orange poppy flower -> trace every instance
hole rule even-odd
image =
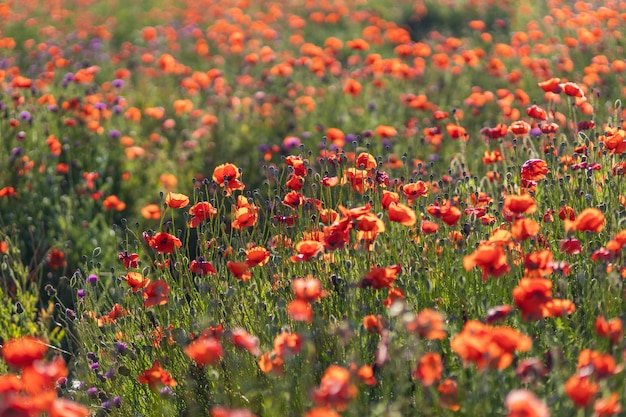
[[[552,253],[548,248],[540,251],[531,253],[526,255],[524,261],[524,271],[525,277],[529,278],[544,277],[550,275],[553,271],[554,261]]]
[[[350,373],[347,369],[334,365],[330,365],[326,370],[321,380],[320,386],[312,392],[313,401],[319,405],[332,407],[339,411],[345,410],[352,399],[356,397],[357,393],[357,388],[350,381]]]
[[[295,333],[283,332],[276,337],[274,341],[274,353],[282,357],[283,357],[287,354],[291,354],[295,355],[299,352],[302,346],[302,341],[299,334]]]
[[[321,281],[316,278],[311,277],[307,278],[295,278],[292,284],[294,292],[296,298],[308,302],[315,302],[326,296],[328,293],[324,290],[323,290]]]
[[[382,190],[382,197],[381,201],[383,209],[388,209],[391,204],[394,203],[398,203],[399,201],[399,195],[395,192],[387,190]]]
[[[375,133],[382,138],[389,138],[397,136],[397,130],[391,126],[381,125],[380,125],[375,128]]]
[[[410,204],[416,199],[420,197],[426,196],[428,193],[428,185],[423,181],[418,181],[414,183],[405,184],[402,188],[402,191],[409,201]]]
[[[2,355],[7,365],[16,368],[23,368],[44,357],[48,349],[46,342],[42,339],[31,336],[23,336],[23,337],[11,339],[3,344],[2,349]]]
[[[515,221],[511,227],[511,233],[513,237],[519,241],[528,239],[528,238],[536,236],[540,230],[540,225],[535,221],[531,219],[526,218],[522,218]]]
[[[522,319],[527,320],[537,320],[543,318],[543,309],[545,305],[552,297],[552,281],[544,278],[523,278],[518,285],[513,291],[513,296],[515,304],[521,311]]]
[[[510,195],[505,198],[504,205],[504,209],[513,213],[518,214],[531,214],[535,213],[537,209],[537,205],[533,197],[529,194],[523,194],[521,195]]]
[[[210,203],[206,202],[198,202],[189,209],[189,213],[191,217],[188,223],[189,227],[193,228],[197,227],[206,220],[214,218],[217,214],[217,209],[213,207]]]
[[[369,287],[376,289],[386,288],[390,288],[397,277],[397,275],[401,270],[401,264],[391,266],[375,268],[371,269],[359,283],[358,286],[362,288]]]
[[[573,301],[564,299],[551,299],[544,305],[543,312],[543,317],[560,317],[564,315],[569,315],[573,314],[576,310],[576,306]]]
[[[55,398],[52,402],[48,411],[48,415],[51,417],[88,417],[92,414],[89,408],[73,401],[68,400],[61,398]]]
[[[618,402],[618,394],[614,392],[609,398],[605,398],[599,399],[595,402],[594,407],[594,417],[606,417],[616,415],[622,411],[622,406]]]
[[[126,208],[126,204],[120,200],[117,196],[113,195],[106,197],[103,201],[103,206],[105,210],[111,210],[122,211]]]
[[[377,167],[377,163],[376,158],[372,155],[366,152],[362,152],[356,157],[355,164],[357,169],[369,171]]]
[[[529,124],[524,121],[519,121],[513,122],[509,127],[509,132],[516,136],[523,136],[529,134],[531,127]]]
[[[565,83],[559,84],[564,94],[574,97],[579,98],[584,98],[585,96],[583,89],[577,84],[576,84],[572,82],[567,82]]]
[[[287,308],[287,312],[291,320],[295,321],[311,323],[313,319],[313,311],[311,305],[307,302],[303,300],[299,299],[295,299],[288,303]]]
[[[10,186],[6,186],[0,189],[0,198],[5,197],[15,197],[17,193],[16,192],[15,188]]]
[[[498,277],[508,272],[509,268],[506,255],[501,247],[487,244],[481,244],[472,254],[464,257],[463,260],[463,266],[468,271],[476,266],[480,267],[483,271],[482,278],[483,282],[487,280],[488,276]]]
[[[211,336],[206,337],[202,336],[191,342],[184,350],[185,354],[200,366],[213,365],[219,362],[223,354],[222,346],[219,340]]]
[[[444,319],[440,312],[430,309],[422,309],[414,319],[406,323],[406,328],[408,332],[416,333],[419,337],[428,339],[429,340],[441,340],[445,339],[446,335],[444,324]]]
[[[499,369],[503,369],[509,366],[512,361],[512,354],[516,351],[528,351],[532,345],[532,340],[514,329],[506,326],[496,327],[487,326],[477,321],[473,320],[466,322],[462,332],[453,337],[450,345],[453,351],[459,355],[465,363],[474,363],[480,369],[487,367]]]
[[[444,204],[439,206],[439,205],[430,204],[426,209],[428,213],[437,218],[439,218],[445,223],[450,226],[456,225],[461,216],[461,211],[457,206],[452,205],[450,201],[448,201]]]
[[[153,236],[149,236],[145,231],[143,234],[144,239],[149,246],[154,249],[159,253],[170,254],[174,251],[175,248],[179,248],[182,246],[182,242],[176,237],[172,235],[165,232],[160,232]]]
[[[373,332],[380,333],[383,327],[382,318],[381,316],[371,315],[367,315],[362,319],[363,326],[368,332],[373,333]]]
[[[622,322],[620,318],[615,318],[607,321],[603,316],[598,316],[595,322],[595,329],[597,334],[601,336],[609,339],[612,343],[616,344],[620,342],[623,337],[623,333]]]
[[[400,300],[405,298],[404,294],[400,288],[394,287],[390,287],[392,288],[388,288],[388,294],[387,298],[383,301],[383,305],[388,308],[392,306],[395,301]]]
[[[344,132],[337,128],[332,127],[327,129],[326,134],[327,139],[334,145],[340,148],[342,148],[345,144],[345,136]]]
[[[605,378],[615,373],[616,373],[616,362],[611,354],[605,354],[589,349],[584,349],[579,354],[577,365],[577,369],[582,370],[583,368],[587,368],[591,366],[591,371],[596,378],[599,379]]]
[[[561,83],[561,79],[559,78],[551,78],[551,79],[538,83],[539,87],[545,92],[549,92],[553,93],[558,94],[562,91]]]
[[[518,417],[522,416],[535,417],[550,417],[550,412],[546,404],[535,396],[532,392],[524,389],[518,389],[508,393],[506,397],[505,402],[508,412],[507,417]]]
[[[371,386],[376,385],[377,381],[375,377],[374,376],[374,370],[372,366],[368,365],[362,365],[357,372],[357,375],[361,380],[364,383]]]
[[[544,179],[549,170],[546,162],[540,159],[532,159],[526,161],[521,168],[521,179],[528,181],[539,181]]]
[[[341,417],[341,416],[338,412],[331,408],[327,407],[315,407],[307,412],[304,416],[305,417]]]
[[[250,265],[246,262],[238,262],[228,261],[227,266],[231,273],[239,280],[244,281],[248,281],[252,275],[250,269],[249,271]]]
[[[588,375],[575,374],[566,381],[564,390],[577,407],[587,407],[593,400],[599,390],[598,384],[591,379]]]
[[[411,227],[416,224],[417,218],[415,211],[412,208],[401,203],[397,203],[393,202],[387,208],[388,215],[391,222],[397,222],[405,226]]]
[[[126,283],[131,287],[133,294],[147,287],[150,283],[150,279],[137,272],[127,272],[125,279]]]
[[[153,363],[152,367],[146,370],[140,375],[137,378],[140,383],[149,385],[150,389],[154,391],[160,385],[164,385],[172,387],[176,386],[177,382],[172,378],[170,374],[161,367],[159,361],[155,360]]]
[[[186,207],[189,203],[189,197],[183,194],[178,193],[168,192],[165,199],[165,204],[169,207],[176,209],[182,208]]]
[[[270,258],[270,252],[263,247],[256,246],[246,250],[247,257],[245,262],[251,267],[256,266],[261,266],[266,265]]]
[[[419,360],[416,368],[413,372],[413,377],[421,382],[423,386],[429,387],[441,379],[443,368],[442,360],[440,355],[436,353],[428,353],[423,356]]]
[[[213,181],[220,185],[224,190],[225,195],[229,196],[233,193],[231,192],[237,190],[242,190],[246,187],[239,179],[241,175],[240,171],[235,165],[230,163],[226,163],[218,166],[215,168],[212,177]]]
[[[252,203],[251,204],[245,196],[240,195],[238,198],[237,203],[234,214],[234,219],[231,226],[235,229],[240,230],[244,228],[251,227],[255,225],[258,219],[258,214],[259,208]]]
[[[447,379],[438,385],[437,390],[439,394],[439,401],[440,405],[453,411],[457,411],[460,410],[460,406],[458,390],[458,386],[456,381],[451,379]]]
[[[256,357],[260,356],[262,352],[259,346],[260,342],[258,337],[252,335],[245,330],[241,328],[237,328],[232,330],[231,334],[231,338],[233,345],[239,348],[246,350]]]
[[[148,204],[141,209],[141,214],[144,218],[149,219],[157,220],[161,218],[161,210],[159,206],[155,204]]]
[[[574,230],[579,231],[586,231],[599,233],[604,229],[605,221],[604,214],[599,209],[593,208],[587,208],[581,212],[573,221],[565,219],[564,223],[566,231]]]
[[[352,189],[360,194],[362,194],[367,190],[371,189],[373,185],[373,181],[370,174],[367,170],[363,170],[354,168],[349,168],[344,171],[344,175],[342,179],[341,184],[347,184],[349,183]]]
[[[157,305],[162,305],[167,304],[169,298],[170,288],[166,281],[162,280],[157,280],[150,283],[144,289],[142,294],[144,299],[144,307],[146,308]]]
[[[290,259],[294,262],[308,261],[318,256],[323,253],[324,247],[323,243],[318,241],[312,240],[302,240],[296,244],[296,248],[295,248],[298,253],[297,255],[293,255]]]
[[[543,121],[547,120],[547,112],[542,108],[534,104],[526,109],[526,111],[527,115],[537,120]]]
[[[466,130],[466,129],[456,124],[452,123],[448,123],[446,126],[446,130],[448,134],[451,138],[456,140],[460,138],[465,141],[469,141],[469,135]]]

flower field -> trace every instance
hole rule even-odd
[[[209,416],[213,417],[486,416],[532,417],[624,415],[626,348],[623,326],[626,315],[626,189],[625,52],[626,2],[616,1],[495,1],[373,0],[305,1],[193,0],[183,1],[12,0],[0,4],[0,251],[0,416]]]

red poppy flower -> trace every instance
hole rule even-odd
[[[551,78],[551,79],[538,83],[539,87],[545,92],[549,92],[553,93],[558,94],[562,91],[561,83],[561,79],[559,78]]]
[[[605,221],[604,214],[599,210],[595,208],[587,208],[580,213],[573,221],[566,219],[564,222],[566,231],[574,230],[579,231],[600,232],[604,229]]]
[[[437,311],[430,309],[424,309],[419,312],[415,318],[405,324],[408,332],[416,333],[419,337],[431,340],[442,340],[446,338],[446,335],[444,323],[444,317]]]
[[[150,283],[150,279],[145,277],[141,274],[137,272],[127,272],[125,279],[126,283],[131,287],[133,294],[147,287]]]
[[[357,394],[357,388],[350,381],[350,373],[347,369],[334,365],[330,365],[326,370],[323,376],[319,387],[314,390],[312,394],[314,402],[319,405],[332,407],[340,411],[347,409],[348,404]]]
[[[316,278],[309,277],[309,278],[295,278],[292,284],[294,292],[296,298],[308,302],[315,302],[326,296],[328,294],[322,287],[321,281]]]
[[[166,281],[162,280],[157,280],[152,282],[144,289],[142,294],[144,299],[144,307],[146,308],[157,305],[163,305],[167,303],[169,299],[170,288]]]
[[[202,275],[202,276],[210,274],[215,274],[216,271],[213,265],[208,261],[201,257],[197,259],[191,261],[189,268],[191,272],[197,275]]]
[[[560,84],[559,85],[562,90],[566,95],[578,98],[584,98],[585,96],[583,89],[578,85],[572,82],[568,82]]]
[[[223,353],[222,346],[219,340],[213,337],[206,337],[202,336],[191,342],[184,350],[185,354],[200,366],[213,365],[217,363],[222,357]]]
[[[16,368],[23,368],[38,360],[42,360],[48,349],[48,344],[42,339],[30,336],[23,336],[23,337],[11,339],[4,343],[2,347],[2,355],[7,365]]]
[[[452,379],[447,379],[438,385],[437,390],[439,394],[439,401],[440,405],[453,411],[457,411],[460,410],[460,406],[458,390],[458,386],[456,381]]]
[[[463,266],[468,271],[476,266],[480,267],[483,271],[482,280],[486,281],[489,275],[494,277],[498,277],[508,272],[509,268],[507,261],[506,255],[501,247],[487,244],[482,244],[470,255],[463,257]]]
[[[523,278],[518,285],[513,291],[513,296],[515,304],[521,311],[522,319],[527,320],[537,320],[543,318],[543,311],[546,303],[552,299],[552,280],[543,278]]]
[[[614,392],[609,398],[605,398],[599,399],[595,402],[594,407],[595,417],[606,417],[616,415],[622,411],[622,406],[618,402],[618,394]]]
[[[577,407],[587,407],[593,400],[599,390],[598,384],[591,379],[588,375],[575,374],[566,381],[564,390]]]
[[[607,321],[603,316],[598,316],[595,322],[595,329],[597,334],[603,337],[608,338],[612,343],[617,344],[622,340],[623,336],[622,322],[620,318],[615,318]]]
[[[252,275],[250,269],[249,271],[250,265],[246,262],[238,262],[228,261],[227,266],[231,273],[239,280],[244,281],[248,281]]]
[[[67,264],[65,259],[65,255],[60,249],[53,248],[49,253],[46,258],[46,263],[49,268],[54,269],[64,268]]]
[[[303,240],[296,244],[296,251],[299,253],[290,257],[293,262],[308,261],[316,257],[322,253],[324,249],[324,246],[322,242],[311,240]]]
[[[511,227],[511,233],[513,237],[519,241],[525,240],[538,234],[540,230],[540,225],[535,221],[531,219],[526,218],[522,218],[515,221]]]
[[[535,396],[532,392],[525,389],[518,389],[508,393],[505,400],[508,411],[507,417],[531,416],[536,417],[550,417],[550,412],[546,404]]]
[[[420,197],[426,196],[428,193],[428,185],[423,181],[418,181],[414,183],[405,184],[402,188],[402,191],[409,201],[410,204],[416,199]]]
[[[158,253],[171,254],[175,248],[179,248],[182,246],[182,242],[176,237],[172,235],[165,232],[160,232],[153,236],[149,236],[145,231],[143,234],[144,239],[151,248],[155,249]]]
[[[504,205],[505,210],[518,214],[531,214],[535,213],[537,209],[537,205],[534,199],[531,195],[527,194],[523,194],[521,195],[510,195],[505,198]]]
[[[217,215],[217,209],[213,207],[210,203],[206,202],[198,202],[189,209],[189,213],[191,217],[189,223],[189,227],[194,228],[196,227],[204,221],[213,218]]]
[[[376,289],[386,288],[390,288],[397,277],[397,275],[401,270],[401,264],[393,265],[392,266],[375,268],[371,269],[359,283],[358,286],[362,288],[369,287]]]
[[[443,368],[442,360],[440,355],[436,353],[428,353],[421,357],[416,368],[413,372],[413,377],[421,382],[423,386],[429,387],[441,379]]]
[[[295,299],[288,303],[287,308],[287,312],[291,320],[295,321],[311,323],[313,318],[313,311],[311,305],[307,302],[303,300],[299,299]]]
[[[213,406],[210,411],[210,416],[213,417],[257,417],[253,412],[244,408],[228,408],[220,406]]]
[[[526,109],[526,114],[534,119],[543,121],[547,120],[547,112],[542,108],[536,105],[533,105]]]
[[[170,374],[161,367],[159,361],[157,360],[153,362],[152,367],[146,370],[140,375],[137,378],[140,383],[149,385],[150,389],[154,391],[160,385],[164,385],[173,387],[177,385],[176,381],[172,378]]]
[[[415,211],[412,208],[401,203],[391,203],[387,208],[388,215],[391,222],[396,222],[406,226],[410,227],[416,224],[417,218]]]
[[[244,349],[251,353],[253,355],[259,357],[262,353],[262,352],[259,346],[260,342],[258,337],[252,335],[243,329],[237,328],[232,330],[231,334],[231,338],[233,345],[239,348]]]

